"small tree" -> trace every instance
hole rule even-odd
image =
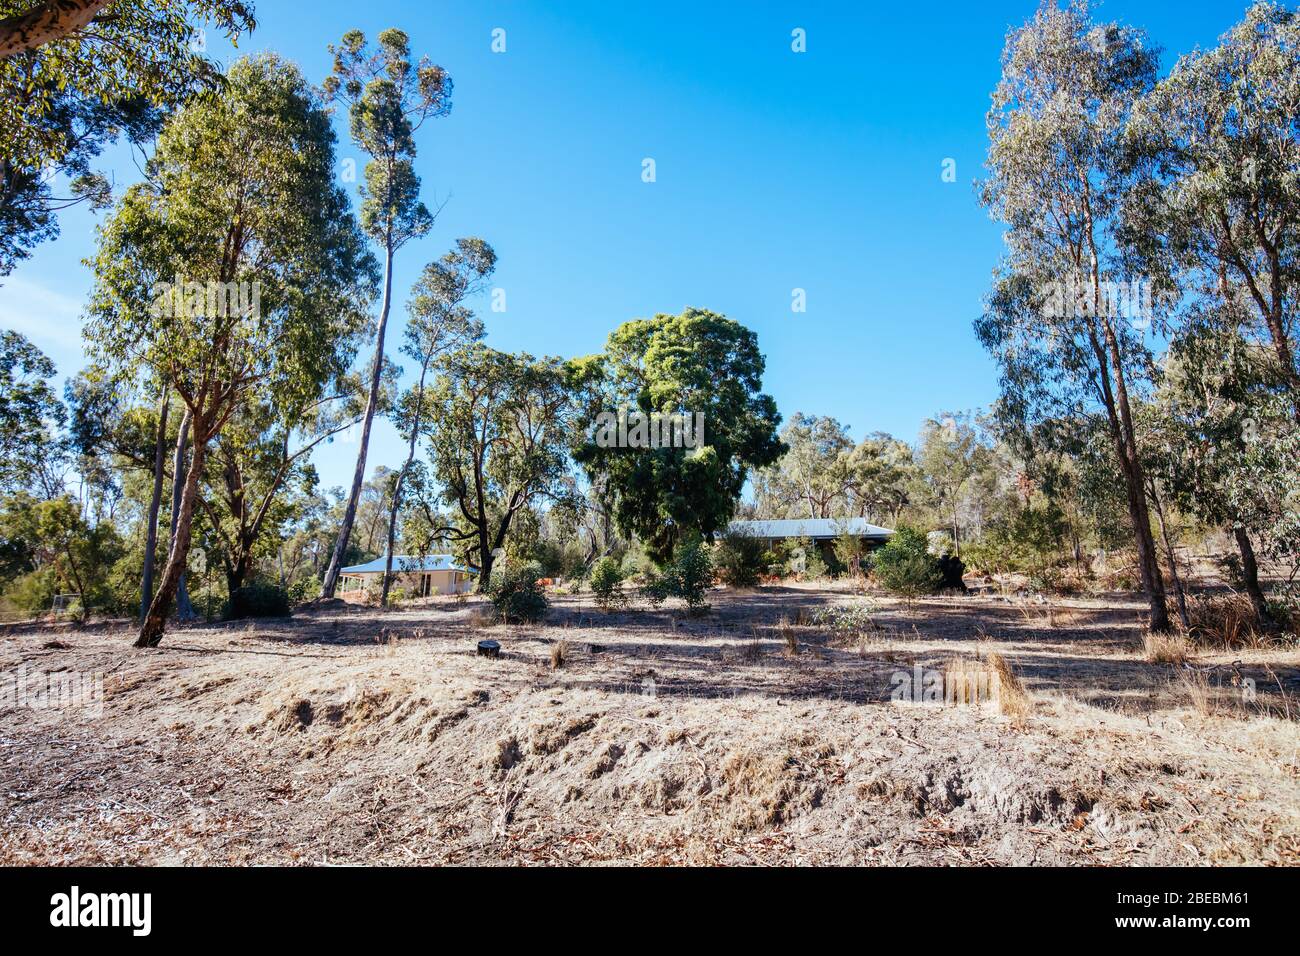
[[[903,526],[898,529],[885,546],[874,552],[872,561],[873,569],[878,580],[887,590],[909,601],[921,596],[937,592],[942,584],[943,576],[938,560],[929,553],[926,536],[915,528]]]
[[[589,583],[598,606],[606,612],[623,606],[626,602],[626,598],[621,589],[623,574],[619,563],[611,556],[604,556],[595,562],[590,573]]]
[[[685,602],[691,615],[700,614],[707,612],[706,592],[714,584],[714,570],[708,553],[699,540],[691,540],[680,547],[670,569],[671,592]]]
[[[500,622],[508,624],[537,623],[543,619],[550,604],[539,584],[539,569],[535,564],[506,565],[492,574],[488,587],[488,594]]]
[[[720,538],[714,549],[713,562],[718,578],[731,587],[751,587],[758,583],[765,566],[766,549],[761,539],[741,533],[729,531]]]

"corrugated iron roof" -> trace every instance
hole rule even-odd
[[[798,538],[825,539],[834,538],[846,532],[857,536],[885,540],[894,534],[892,530],[871,524],[863,518],[843,519],[796,519],[738,520],[731,523],[728,529],[733,533],[762,538]]]
[[[421,557],[400,555],[393,556],[393,571],[400,573],[442,571],[459,571],[469,573],[477,573],[472,569],[456,564],[453,555],[439,554]],[[364,564],[343,568],[340,573],[349,574],[384,573],[386,565],[386,556],[382,556]]]

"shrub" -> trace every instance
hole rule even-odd
[[[732,532],[728,532],[721,537],[714,549],[713,561],[719,580],[732,587],[750,587],[756,585],[766,566],[768,554],[761,540],[751,536]]]
[[[659,608],[672,592],[672,583],[669,576],[651,575],[642,586],[639,592],[641,596],[652,608]]]
[[[543,619],[549,606],[549,602],[539,584],[540,569],[536,564],[527,563],[515,565],[508,565],[493,572],[487,594],[495,610],[497,619],[505,624],[536,623]]]
[[[229,594],[229,618],[236,619],[271,617],[285,617],[290,615],[289,593],[283,588],[275,585],[263,584],[253,584],[237,588]]]
[[[908,600],[938,591],[943,579],[938,560],[928,552],[926,536],[912,527],[901,526],[885,546],[872,554],[873,569],[879,582],[888,590]]]
[[[703,613],[708,607],[705,597],[707,590],[714,584],[714,569],[707,552],[700,542],[692,541],[680,547],[671,567],[671,593],[685,601],[691,614]]]
[[[592,568],[588,582],[598,606],[607,612],[626,604],[626,598],[621,589],[624,576],[618,562],[610,556],[605,556],[596,561]]]

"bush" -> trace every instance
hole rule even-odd
[[[607,612],[626,604],[626,597],[620,588],[624,576],[619,564],[613,557],[606,556],[597,560],[592,567],[588,582],[598,606]]]
[[[929,553],[925,535],[911,527],[904,526],[899,528],[886,545],[872,554],[873,569],[880,584],[890,591],[909,600],[922,595],[936,593],[942,585],[943,576],[938,560]]]
[[[767,564],[768,553],[761,539],[729,531],[721,537],[714,549],[713,561],[719,580],[732,587],[751,587],[757,584]]]
[[[691,614],[703,613],[708,607],[705,597],[707,591],[714,583],[714,569],[707,552],[700,542],[694,541],[681,546],[670,568],[671,593],[685,601]]]
[[[659,608],[672,592],[672,579],[666,576],[650,575],[640,589],[640,596],[653,608]]]
[[[540,568],[535,564],[510,565],[493,572],[488,591],[488,595],[493,605],[498,620],[506,624],[537,623],[543,619],[549,606],[549,602],[537,581],[541,577]]]
[[[253,584],[238,588],[231,592],[229,599],[229,618],[236,619],[271,617],[286,617],[290,615],[289,593],[279,586],[264,584]]]

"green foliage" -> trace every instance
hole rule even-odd
[[[93,158],[122,134],[134,144],[148,144],[156,134],[163,115],[199,92],[211,92],[221,87],[220,65],[197,52],[204,28],[216,27],[233,41],[254,26],[252,4],[235,0],[116,0],[110,8],[79,30],[38,47],[0,58],[0,155],[0,277],[7,274],[37,243],[58,234],[56,211],[78,201],[99,209],[110,203],[111,187],[104,175],[91,169]],[[0,3],[0,15],[6,17],[29,10],[35,3]],[[72,201],[51,192],[55,169],[68,184]]]
[[[490,581],[488,593],[499,620],[507,624],[538,623],[543,619],[549,606],[549,601],[538,582],[540,569],[534,564],[510,564],[494,571]]]
[[[274,617],[286,617],[290,615],[290,595],[284,588],[270,584],[257,583],[240,587],[229,593],[229,618],[236,619]]]
[[[691,614],[701,614],[707,611],[706,593],[714,582],[714,569],[707,550],[701,542],[693,539],[682,544],[664,575],[669,593],[683,600]]]
[[[83,612],[114,613],[122,609],[123,595],[114,590],[110,571],[126,551],[120,536],[109,523],[89,524],[82,515],[78,503],[66,495],[41,501],[23,491],[5,499],[0,510],[0,540],[10,559],[10,569],[19,573],[6,587],[5,602],[24,613],[37,613],[49,610],[54,594],[80,593]],[[138,591],[132,591],[130,601],[137,599]]]
[[[1022,573],[1045,583],[1052,578],[1052,572],[1061,562],[1067,530],[1063,515],[1057,507],[1050,504],[1027,506],[991,521],[981,539],[967,547],[964,557],[972,567],[989,574]]]
[[[582,392],[588,428],[596,423],[596,415],[621,408],[643,412],[703,416],[704,434],[700,447],[601,448],[589,431],[573,454],[594,482],[604,481],[613,500],[613,514],[622,533],[639,538],[656,561],[668,560],[678,542],[693,535],[708,536],[727,527],[751,468],[773,464],[785,449],[776,433],[779,418],[773,398],[761,392],[764,362],[754,333],[733,320],[706,310],[688,309],[678,316],[666,315],[625,323],[612,333],[602,356],[569,363],[571,385]]]
[[[603,556],[594,563],[589,578],[589,584],[597,604],[603,610],[607,612],[626,604],[626,597],[621,588],[623,573],[619,564],[612,556]]]
[[[720,581],[732,587],[751,587],[757,584],[766,567],[767,550],[762,540],[748,535],[729,531],[720,537],[714,549],[712,561]]]
[[[440,373],[430,393],[430,421],[438,423],[430,439],[430,455],[445,503],[451,505],[461,524],[457,536],[475,542],[478,552],[477,567],[491,568],[493,551],[505,545],[515,520],[538,498],[559,499],[568,492],[565,444],[573,413],[559,360],[500,352],[477,343],[456,350],[439,363]]]
[[[11,330],[0,330],[0,492],[37,489],[48,495],[54,494],[59,483],[54,473],[62,453],[62,444],[56,431],[66,419],[66,412],[49,382],[57,373],[53,362],[19,333]]]
[[[906,599],[910,599],[937,592],[942,582],[942,572],[937,559],[928,552],[926,535],[911,526],[901,526],[885,545],[872,553],[872,567],[877,580],[888,590]]]

